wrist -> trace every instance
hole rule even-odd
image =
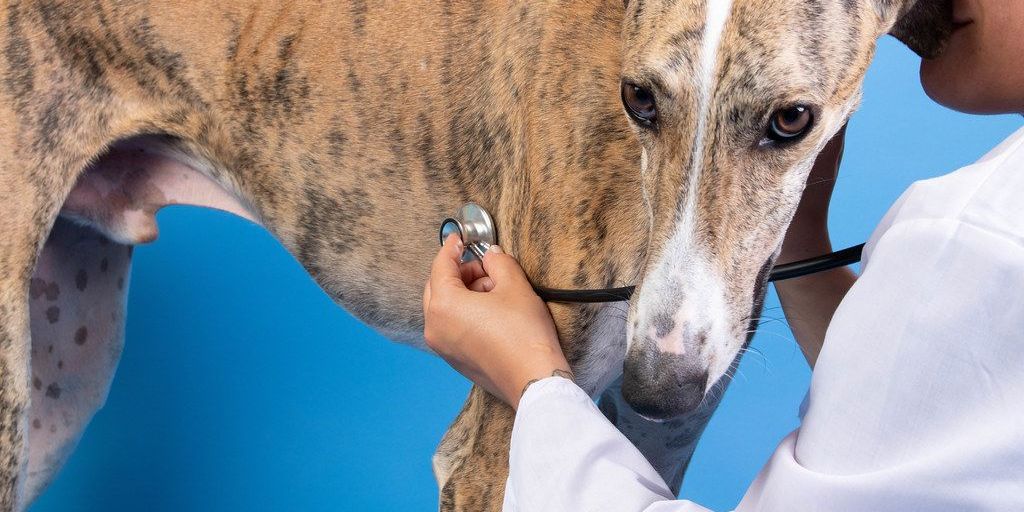
[[[514,409],[518,409],[518,406],[523,397],[531,386],[541,380],[553,377],[559,377],[567,379],[573,382],[576,382],[575,375],[568,368],[567,363],[564,368],[557,368],[548,373],[543,374],[528,380],[524,383],[518,393],[510,403]]]

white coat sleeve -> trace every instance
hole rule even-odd
[[[676,500],[661,477],[642,455],[603,415],[589,396],[572,381],[559,377],[549,377],[531,385],[521,399],[513,428],[510,453],[510,466],[503,507],[504,512],[604,512],[708,512],[704,508],[687,501]]]

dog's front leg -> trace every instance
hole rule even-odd
[[[28,439],[30,395],[30,364],[31,336],[29,302],[29,285],[38,250],[48,228],[48,212],[56,209],[29,180],[25,175],[16,172],[23,168],[11,160],[11,145],[0,144],[0,162],[0,512],[20,510],[26,506],[26,488],[28,457]]]
[[[434,469],[440,489],[439,510],[443,512],[488,512],[501,510],[508,471],[508,460],[512,429],[515,417],[514,409],[475,385],[461,412],[443,438],[434,456]]]
[[[0,244],[0,268],[3,276],[0,280],[0,511],[6,512],[20,509],[24,492],[27,463],[27,416],[29,408],[29,365],[30,341],[29,314],[27,298],[32,254],[35,250],[22,247],[17,250],[8,243]]]

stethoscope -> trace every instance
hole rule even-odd
[[[445,219],[441,224],[439,235],[441,245],[451,233],[458,233],[463,242],[465,248],[461,258],[462,263],[476,258],[482,261],[484,255],[490,246],[497,243],[497,236],[494,222],[489,213],[480,205],[470,202],[463,206],[454,217]],[[808,275],[846,266],[860,261],[864,244],[813,258],[775,266],[769,275],[769,281],[779,281]],[[616,288],[571,290],[546,288],[533,285],[534,290],[546,302],[593,303],[627,301],[632,295],[636,286],[629,286]]]

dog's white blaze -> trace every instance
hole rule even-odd
[[[698,74],[700,97],[699,114],[693,153],[694,157],[689,181],[692,185],[687,194],[687,201],[686,206],[688,213],[692,213],[696,198],[696,185],[699,181],[705,153],[704,142],[708,117],[711,109],[711,101],[715,83],[716,73],[718,66],[720,45],[727,21],[731,12],[732,0],[707,0],[706,7],[706,19],[703,40],[701,60],[701,67]]]
[[[643,148],[641,152],[640,166],[641,172],[641,189],[644,202],[647,211],[648,221],[648,233],[653,229],[654,219],[653,206],[647,186],[647,173],[649,165],[649,158],[646,148]]]
[[[668,288],[647,287],[646,300],[639,301],[637,313],[642,325],[647,325],[649,334],[661,352],[681,355],[685,352],[684,341],[702,332],[706,333],[709,346],[719,345],[729,337],[724,322],[728,318],[723,280],[710,259],[694,240],[698,183],[700,179],[705,153],[704,142],[717,73],[721,41],[731,12],[732,0],[707,0],[700,68],[697,74],[699,96],[698,117],[688,189],[684,200],[682,221],[666,245],[664,255],[650,277],[652,283],[668,284]],[[669,294],[686,297],[678,310],[672,313],[676,323],[675,328],[663,338],[657,338],[650,323],[650,313],[655,313],[672,306],[657,294]],[[630,345],[635,333],[629,328]],[[679,288],[672,289],[672,284],[679,284]],[[642,153],[642,168],[645,163]]]
[[[693,238],[692,221],[686,220],[682,229],[678,229],[666,245],[664,257],[652,274],[653,282],[666,284],[660,289],[655,288],[646,305],[641,300],[641,318],[649,319],[642,313],[663,311],[667,308],[677,306],[676,310],[671,312],[675,325],[671,332],[660,338],[655,335],[654,326],[648,324],[648,333],[660,352],[679,355],[686,354],[685,342],[692,342],[699,333],[706,334],[710,351],[730,338],[726,323],[728,309],[725,300],[725,285],[719,270],[699,247],[694,244]],[[682,302],[677,305],[670,302],[672,297],[683,297]],[[701,357],[701,353],[689,354],[694,357]]]

